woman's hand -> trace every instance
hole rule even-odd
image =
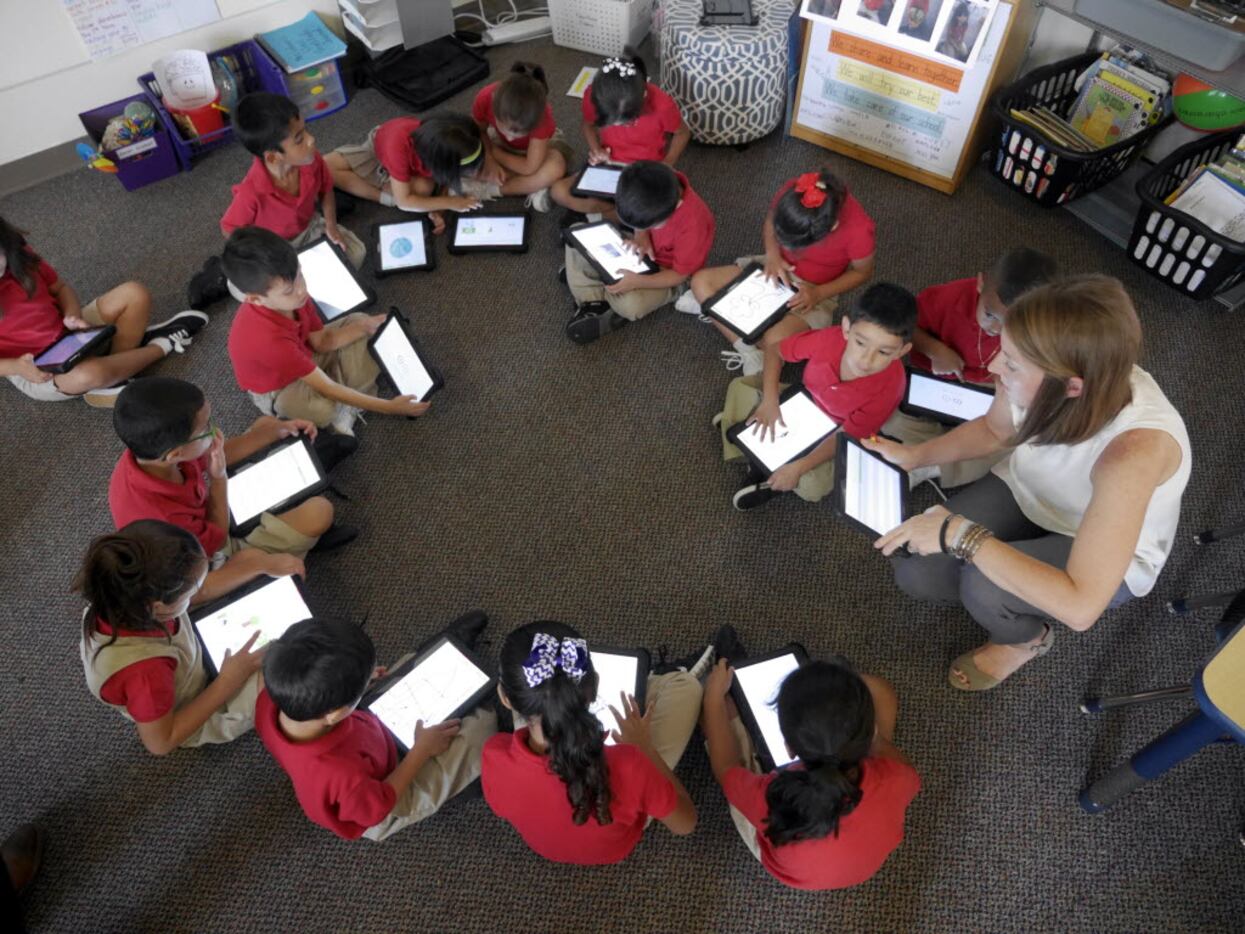
[[[950,513],[943,505],[934,505],[920,515],[911,518],[874,542],[874,547],[881,550],[884,555],[889,557],[899,548],[906,545],[909,552],[921,556],[941,553],[940,534],[943,521]],[[968,521],[958,516],[949,525],[946,532],[946,538],[949,542],[958,530],[958,523]]]
[[[890,463],[905,471],[911,471],[921,465],[915,450],[916,445],[907,445],[885,439],[877,436],[860,440],[860,444],[868,450],[880,455]]]

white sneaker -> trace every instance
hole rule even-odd
[[[712,644],[707,646],[699,659],[686,671],[698,681],[703,681],[713,667],[716,660],[716,653],[715,648]]]
[[[700,304],[691,290],[687,288],[678,298],[674,304],[674,309],[679,312],[684,314],[701,316],[702,312]]]
[[[193,337],[188,329],[182,328],[145,341],[147,346],[157,346],[163,349],[166,356],[176,353],[181,355],[193,342]]]
[[[762,351],[740,340],[733,343],[733,351],[722,351],[721,355],[725,362],[727,369],[731,371],[740,370],[745,377],[762,373],[764,369],[764,355]]]
[[[528,207],[539,213],[546,213],[550,211],[552,205],[549,188],[543,188],[528,195],[525,202]]]
[[[339,434],[354,437],[353,427],[355,422],[359,417],[360,411],[357,407],[339,404],[330,425],[333,430]]]

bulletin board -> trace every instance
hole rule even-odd
[[[988,121],[984,112],[991,92],[1013,78],[1024,54],[1034,22],[1031,0],[1001,1],[972,67],[960,68],[837,29],[827,22],[806,21],[801,66],[791,131],[792,135],[947,193],[954,193],[980,149]]]

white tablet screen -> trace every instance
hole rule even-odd
[[[604,224],[574,231],[573,235],[595,261],[601,265],[609,275],[616,279],[620,278],[623,272],[647,273],[649,268],[641,256],[631,250],[617,230],[609,225]]]
[[[986,415],[993,401],[993,396],[958,384],[936,379],[913,372],[909,378],[908,398],[909,404],[967,421]]]
[[[445,641],[370,705],[370,709],[393,734],[409,749],[414,742],[416,722],[422,720],[425,727],[443,722],[490,681],[489,676],[464,655],[453,643]]]
[[[802,452],[831,434],[839,426],[816,403],[806,392],[798,392],[780,405],[780,412],[784,425],[776,425],[776,435],[772,440],[768,434],[762,441],[760,426],[745,427],[739,436],[739,441],[772,472],[788,463]]]
[[[421,402],[433,386],[433,377],[422,363],[397,319],[391,317],[382,328],[373,346],[382,359],[386,370],[400,395],[413,395]]]
[[[379,234],[379,252],[382,269],[387,271],[426,265],[427,257],[424,221],[418,220],[380,226],[378,230]]]
[[[320,308],[326,318],[333,319],[367,302],[368,298],[351,273],[325,240],[312,247],[299,253],[299,262],[309,293]]]
[[[742,280],[713,305],[713,312],[727,319],[731,328],[740,334],[747,335],[751,333],[777,310],[784,307],[789,299],[796,294],[794,290],[780,281],[772,283],[767,281],[762,270],[758,269]]]
[[[907,481],[902,471],[868,454],[856,444],[847,444],[843,503],[845,513],[882,536],[902,523],[902,484]]]
[[[195,626],[218,672],[223,664],[226,650],[232,653],[240,649],[258,628],[261,634],[252,649],[257,649],[278,638],[291,626],[298,622],[311,618],[312,614],[290,576],[275,579],[215,612],[195,621]]]
[[[52,366],[62,364],[93,340],[103,328],[90,329],[73,332],[62,337],[52,346],[40,354],[34,361],[36,366]]]
[[[776,704],[779,689],[787,676],[799,667],[799,660],[793,652],[776,658],[735,668],[735,676],[744,694],[762,737],[776,765],[781,767],[795,760],[786,750],[786,743],[780,728]]]
[[[590,656],[593,667],[598,676],[598,686],[597,697],[589,709],[607,731],[607,744],[614,742],[608,733],[618,728],[618,723],[609,708],[611,705],[622,712],[620,693],[633,694],[636,688],[639,660],[634,656],[591,651]]]
[[[615,194],[621,169],[601,166],[592,166],[585,170],[579,184],[581,189],[612,195]]]
[[[526,218],[522,216],[491,216],[485,215],[471,216],[465,215],[459,218],[455,234],[454,246],[459,247],[522,246],[524,239]]]
[[[230,476],[228,486],[228,497],[230,509],[236,524],[240,525],[318,482],[321,478],[305,444],[300,441],[278,449],[262,460]]]

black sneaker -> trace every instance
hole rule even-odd
[[[724,659],[732,665],[744,660],[749,656],[734,627],[728,624],[720,627],[715,633],[711,642],[711,646],[717,659]]]
[[[557,275],[557,279],[560,284],[564,285],[568,284],[566,267],[564,263],[559,268]]]
[[[741,511],[747,511],[762,506],[779,494],[773,490],[764,482],[747,485],[739,489],[734,495],[732,501],[734,508]]]
[[[619,329],[631,322],[616,314],[605,301],[584,303],[565,327],[566,335],[575,343],[585,345],[593,342],[606,334]]]
[[[359,200],[354,196],[346,192],[339,188],[334,189],[336,209],[336,218],[341,219],[347,217],[355,211]]]
[[[163,337],[178,342],[189,344],[195,335],[205,327],[209,319],[207,314],[201,311],[192,309],[180,312],[162,322],[147,327],[142,341],[143,346],[155,339]]]
[[[469,648],[474,649],[489,621],[487,614],[481,609],[473,609],[462,615],[448,625],[444,631],[455,637]]]
[[[213,255],[204,262],[202,269],[191,278],[187,288],[187,306],[193,309],[205,309],[211,305],[230,297],[226,277],[223,271],[220,256]]]
[[[352,542],[358,537],[359,531],[356,527],[344,524],[334,523],[319,539],[316,545],[311,549],[311,553],[326,553],[340,548]]]
[[[321,430],[313,443],[313,448],[326,473],[330,473],[343,461],[355,453],[358,447],[358,441],[353,437],[326,430]]]
[[[585,214],[569,209],[563,212],[559,220],[559,225],[560,229],[564,229],[581,224],[587,223],[587,218]]]
[[[665,662],[663,650],[661,662],[652,668],[652,673],[658,675],[676,671],[686,671],[698,680],[702,679],[713,666],[715,655],[715,650],[712,644],[693,651],[684,657],[670,662]]]

